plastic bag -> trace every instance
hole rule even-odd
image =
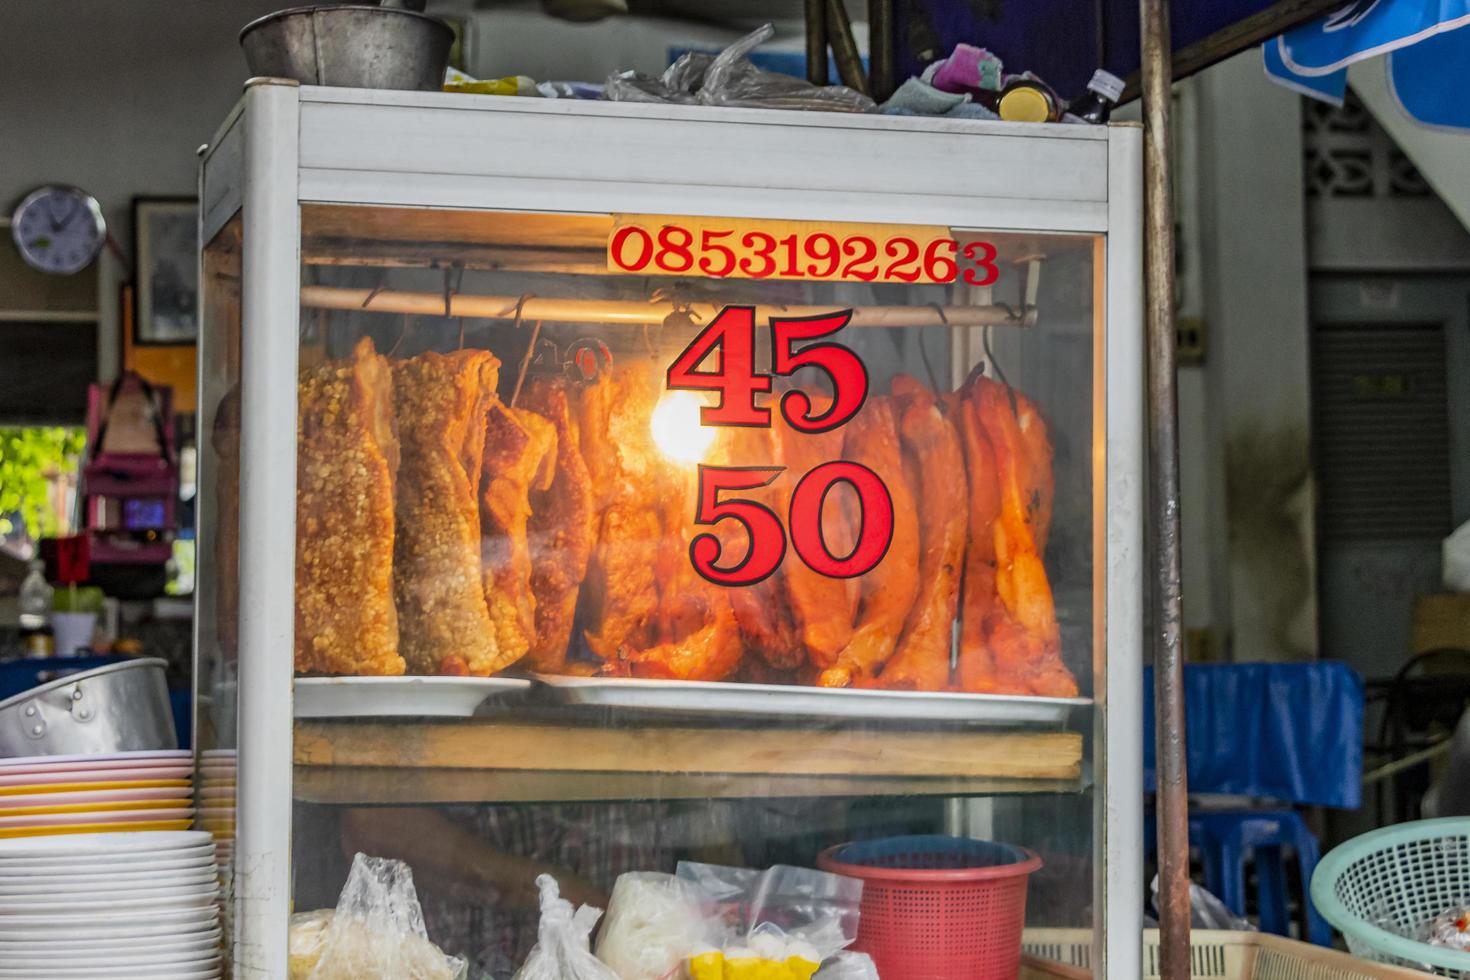
[[[659,980],[678,968],[695,948],[706,941],[705,925],[699,900],[690,885],[672,875],[647,872],[628,872],[617,877],[596,947],[596,956],[623,980]]]
[[[856,935],[862,892],[862,881],[812,869],[778,865],[762,871],[681,861],[676,876],[688,884],[703,901],[706,920],[706,945],[691,958],[690,973],[696,980],[714,980],[740,974],[747,960],[779,965],[767,970],[771,976],[782,976],[781,965],[787,970],[784,976],[796,978],[810,977],[821,964],[851,943]]]
[[[1245,919],[1236,917],[1228,907],[1215,895],[1197,884],[1190,883],[1191,928],[1221,930],[1244,931],[1256,931],[1256,927]],[[1156,874],[1151,886],[1154,908],[1159,907],[1159,879]]]
[[[1470,592],[1470,522],[1466,522],[1457,528],[1442,542],[1442,572],[1443,586],[1446,590],[1454,592]]]
[[[584,905],[574,911],[570,902],[560,897],[558,884],[552,876],[543,873],[535,879],[540,895],[541,916],[538,928],[538,940],[513,980],[620,980],[617,973],[597,959],[590,950],[590,935],[602,913],[599,909]]]
[[[446,955],[428,939],[410,868],[403,862],[357,854],[335,911],[323,910],[291,916],[289,927],[289,980],[465,980],[467,962]]]
[[[868,954],[844,951],[839,953],[820,969],[815,976],[815,980],[880,980],[875,963]]]
[[[630,70],[609,76],[603,95],[607,100],[809,110],[872,112],[877,108],[870,98],[843,86],[814,86],[802,79],[760,69],[749,60],[748,54],[774,35],[774,27],[768,23],[715,55],[690,51],[675,61],[659,78]]]

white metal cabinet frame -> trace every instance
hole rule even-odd
[[[300,270],[300,204],[313,203],[920,223],[1001,231],[1070,232],[1103,235],[1105,301],[1094,350],[1094,550],[1105,557],[1094,597],[1095,780],[1101,784],[1094,821],[1097,962],[1112,979],[1139,976],[1142,902],[1142,596],[1143,416],[1141,130],[1133,126],[1049,126],[893,117],[330,89],[257,78],[202,156],[200,241],[207,243],[238,213],[243,215],[241,359],[241,521],[239,628],[237,827],[233,876],[235,977],[284,977],[290,888],[296,408]],[[201,338],[201,359],[211,356],[209,338]]]

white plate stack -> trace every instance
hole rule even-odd
[[[214,836],[216,855],[222,874],[227,872],[232,862],[235,832],[237,753],[236,749],[207,749],[202,751],[198,780],[199,810],[197,828],[211,832]]]
[[[220,941],[214,847],[211,835],[202,831],[150,831],[146,832],[81,834],[0,840],[0,980],[111,980],[213,980],[220,976]]]

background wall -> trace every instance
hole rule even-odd
[[[279,0],[180,3],[173,0],[51,0],[6,3],[0,26],[0,208],[7,212],[29,190],[48,181],[77,184],[98,198],[114,237],[132,257],[131,202],[134,195],[195,195],[196,148],[208,140],[237,97],[248,73],[235,36],[248,20],[282,6]],[[131,275],[110,255],[98,268],[99,364],[103,376],[110,376],[118,359],[115,309],[119,282]]]

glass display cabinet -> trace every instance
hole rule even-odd
[[[472,962],[471,976],[510,977],[535,937],[535,877],[545,871],[572,897],[601,905],[622,871],[673,871],[677,861],[814,867],[831,845],[922,833],[992,840],[1032,852],[1025,927],[1085,931],[1098,976],[1138,977],[1142,910],[1141,603],[1142,394],[1139,129],[324,89],[256,79],[202,156],[201,464],[196,689],[202,823],[218,837],[235,976],[287,977],[289,915],[334,906],[356,851],[410,864],[431,941]]]

